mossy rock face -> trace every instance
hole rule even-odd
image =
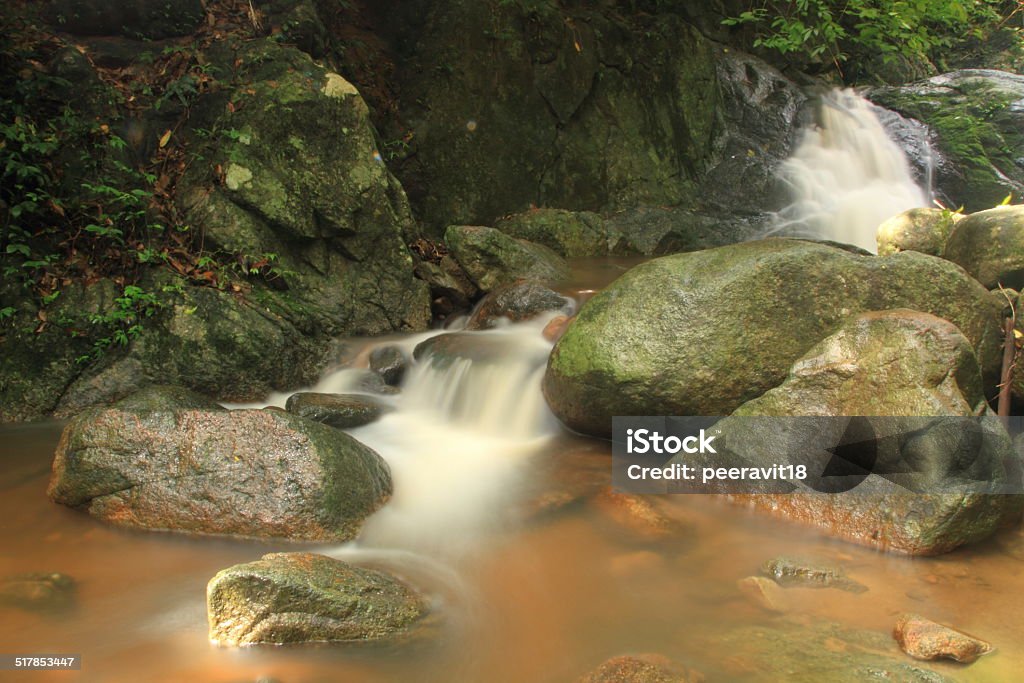
[[[298,552],[268,554],[259,560],[221,570],[207,585],[207,603],[210,640],[221,645],[237,646],[241,645],[339,641],[376,641],[396,638],[409,631],[428,611],[425,599],[396,578],[382,572],[354,566],[323,555]]]
[[[915,208],[904,212],[887,220],[879,226],[877,235],[878,255],[884,256],[903,251],[915,251],[935,256],[941,256],[947,240],[955,224],[964,218],[963,214],[938,209],[924,208]]]
[[[908,117],[924,122],[933,131],[939,154],[935,180],[937,193],[950,206],[963,206],[969,211],[980,211],[997,206],[1009,193],[1019,198],[1024,194],[1024,109],[1019,104],[1024,98],[1024,76],[992,70],[967,69],[938,76],[902,87],[873,88],[868,94],[872,101]]]
[[[1001,207],[973,214],[957,224],[951,234],[943,252],[943,257],[958,264],[988,288],[993,289],[1000,286],[1017,289],[1024,287],[1024,205]]]
[[[69,422],[57,448],[48,494],[56,502],[88,511],[91,515],[120,526],[207,534],[331,541],[350,540],[356,536],[364,520],[391,496],[390,470],[375,452],[338,430],[280,411],[243,410],[231,411],[204,405],[203,399],[179,390],[154,389],[108,408],[91,408]]]
[[[445,233],[445,240],[454,258],[481,292],[489,292],[500,286],[524,279],[547,283],[556,283],[569,277],[569,269],[567,263],[553,251],[541,245],[513,238],[496,229],[477,226],[450,226]]]
[[[191,165],[179,197],[190,221],[218,248],[253,256],[272,253],[290,298],[306,308],[306,315],[330,327],[330,334],[374,334],[403,329],[424,329],[430,320],[428,286],[413,276],[413,261],[406,245],[416,234],[405,193],[381,161],[365,103],[354,86],[335,73],[329,72],[295,49],[282,47],[268,39],[239,45],[237,53],[220,44],[208,54],[211,63],[229,71],[237,59],[239,88],[229,95],[234,105],[229,112],[223,93],[216,93],[199,102],[191,126],[225,133],[205,153],[208,161]],[[210,172],[216,166],[224,171],[220,179]]]
[[[160,39],[190,35],[206,16],[202,0],[120,0],[116,2],[105,0],[53,0],[46,10],[46,17],[57,29],[74,34],[90,36],[121,35],[131,38],[148,39]]]
[[[546,246],[562,256],[568,258],[604,256],[614,254],[629,253],[629,248],[624,242],[624,236],[610,228],[601,216],[592,212],[576,212],[557,209],[534,209],[526,212],[505,217],[495,223],[495,228],[510,236]]]
[[[543,386],[550,407],[569,427],[588,434],[609,435],[612,415],[725,415],[782,383],[795,360],[857,313],[901,307],[930,313],[955,323],[976,351],[990,392],[995,388],[1000,362],[1000,307],[987,290],[952,263],[912,251],[885,257],[864,256],[831,246],[806,241],[773,239],[660,258],[634,268],[585,304],[552,353]]]

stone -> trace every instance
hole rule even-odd
[[[71,420],[65,428],[57,449],[47,495],[55,502],[86,511],[97,518],[119,526],[192,533],[318,541],[343,541],[355,538],[364,520],[391,496],[391,478],[388,466],[377,454],[343,432],[285,412],[202,407],[202,397],[178,403],[158,387],[110,408],[91,408]]]
[[[994,289],[1000,286],[1018,289],[1024,287],[1024,205],[1000,207],[972,214],[956,224],[941,256],[959,265],[989,289]]]
[[[686,668],[661,655],[653,654],[642,654],[640,655],[625,655],[612,658],[601,664],[598,668],[579,679],[577,683],[703,683],[704,677],[701,673]]]
[[[959,631],[913,614],[904,614],[898,619],[893,631],[893,636],[903,651],[914,658],[924,660],[951,659],[964,664],[975,662],[979,657],[994,651],[992,645]]]
[[[495,222],[494,227],[507,235],[546,246],[565,258],[594,257],[628,253],[623,234],[611,228],[600,215],[592,212],[576,212],[559,209],[532,209],[529,211],[504,217]]]
[[[466,330],[485,330],[497,326],[502,319],[512,322],[523,322],[552,311],[572,312],[574,306],[572,300],[535,281],[521,281],[501,286],[487,294],[478,304],[466,324]]]
[[[984,288],[952,263],[912,251],[884,257],[863,256],[831,246],[799,240],[769,239],[656,259],[635,267],[584,304],[572,324],[554,348],[542,386],[551,409],[571,429],[599,436],[610,435],[612,415],[725,415],[783,382],[794,362],[859,312],[904,307],[930,313],[954,323],[969,341],[981,365],[986,388],[994,394],[1001,361],[1000,307]]]
[[[754,605],[769,612],[778,613],[788,612],[790,608],[781,587],[775,581],[761,576],[750,576],[737,581],[737,588]]]
[[[256,561],[231,567],[220,572],[212,578],[207,587],[207,605],[210,641],[225,646],[337,641],[344,642],[365,642],[395,639],[406,635],[428,611],[427,600],[396,578],[382,572],[354,566],[326,556],[307,552],[270,553]]]
[[[467,274],[475,286],[482,292],[489,292],[504,284],[509,284],[521,279],[532,280],[549,284],[567,279],[569,275],[568,265],[563,259],[546,247],[522,240],[514,239],[493,228],[474,226],[450,226],[445,232],[445,240],[453,257]]]
[[[408,360],[404,352],[396,346],[382,346],[372,350],[369,357],[369,364],[370,370],[379,375],[388,386],[400,386],[408,368]]]
[[[884,256],[901,251],[911,250],[935,256],[942,256],[944,247],[954,225],[964,218],[963,214],[956,213],[945,210],[926,208],[915,208],[904,212],[887,220],[879,226],[877,235],[878,255]]]
[[[591,500],[592,506],[606,519],[628,535],[629,540],[643,542],[660,542],[676,537],[682,537],[685,531],[683,525],[665,516],[648,500],[641,496],[616,492],[610,486],[598,492]]]
[[[311,392],[300,392],[289,397],[286,403],[286,410],[298,416],[340,429],[354,428],[369,424],[377,420],[391,408],[370,396],[355,394],[327,394]]]
[[[0,579],[0,604],[35,611],[49,612],[62,610],[70,606],[75,597],[76,583],[72,577],[58,572],[33,572],[10,576]]]
[[[555,343],[562,337],[574,318],[566,315],[557,315],[549,321],[542,331],[544,338],[550,342]]]
[[[780,556],[766,561],[761,568],[761,573],[783,587],[828,588],[835,588],[853,593],[862,593],[868,590],[866,586],[847,577],[844,570],[840,567],[809,559]]]

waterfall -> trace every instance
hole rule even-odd
[[[911,208],[927,206],[927,196],[915,181],[909,164],[902,150],[889,136],[870,103],[850,89],[836,89],[822,97],[818,124],[807,129],[792,157],[782,164],[781,177],[789,187],[794,201],[777,216],[772,233],[812,237],[851,244],[875,253],[877,227],[888,218]]]

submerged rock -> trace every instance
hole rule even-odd
[[[349,540],[356,536],[364,519],[385,502],[392,492],[389,467],[376,453],[342,432],[285,412],[201,407],[203,398],[180,402],[158,387],[108,408],[93,408],[77,416],[65,428],[56,452],[48,494],[56,502],[85,510],[95,517],[122,526],[197,533],[310,540]]]
[[[993,289],[1000,286],[1018,289],[1024,287],[1024,205],[1001,207],[973,214],[956,224],[950,235],[942,256],[958,264],[988,288]]]
[[[289,397],[286,403],[286,410],[296,415],[340,429],[360,427],[378,420],[390,408],[373,397],[356,394],[326,394],[311,392],[300,392]]]
[[[779,585],[786,586],[812,588],[835,588],[854,593],[862,593],[868,590],[866,586],[847,577],[844,570],[840,567],[800,558],[778,557],[766,561],[761,568],[761,572],[772,579]]]
[[[618,656],[608,660],[596,669],[579,679],[578,683],[703,683],[704,677],[701,673],[686,668],[661,655],[652,654]]]
[[[260,560],[222,570],[207,585],[207,603],[210,640],[221,645],[233,646],[265,643],[276,644],[321,641],[373,641],[397,637],[407,632],[427,611],[426,601],[404,583],[384,573],[351,565],[322,555],[303,553],[269,553]]]
[[[379,375],[387,385],[392,386],[400,385],[406,373],[408,365],[408,360],[404,352],[396,346],[385,346],[376,348],[370,353],[369,360],[370,370]]]
[[[0,580],[0,605],[7,605],[37,611],[55,611],[68,607],[73,600],[76,586],[73,578],[65,574],[54,572],[33,572],[6,577]]]
[[[512,322],[520,322],[528,320],[550,311],[563,311],[571,314],[573,306],[572,300],[535,281],[521,281],[499,287],[488,294],[477,306],[466,325],[467,330],[483,330],[495,327],[500,319],[506,319]]]
[[[904,212],[885,221],[878,229],[877,235],[878,255],[884,256],[901,251],[915,251],[935,256],[941,256],[947,240],[955,224],[964,218],[963,214],[956,213],[946,210],[927,208],[915,208]]]
[[[675,537],[681,537],[685,530],[682,524],[665,516],[648,500],[642,496],[620,493],[608,486],[592,498],[593,507],[622,531],[628,535],[628,539],[633,541],[648,542],[662,541]]]
[[[761,576],[750,576],[737,581],[737,588],[755,605],[767,611],[777,613],[786,613],[790,608],[779,584],[772,580]]]
[[[561,257],[546,247],[523,240],[518,240],[492,228],[473,226],[450,226],[445,233],[445,240],[454,258],[481,292],[489,292],[504,284],[509,284],[521,279],[552,283],[567,279],[569,275],[568,265]]]
[[[971,663],[994,650],[992,645],[954,629],[942,625],[917,615],[905,614],[898,619],[893,631],[893,636],[904,652],[917,659],[927,660],[950,659],[963,663]]]
[[[553,350],[543,384],[544,393],[554,413],[572,429],[603,437],[610,433],[612,415],[724,415],[781,383],[796,360],[818,342],[836,331],[846,319],[865,311],[904,307],[925,311],[953,322],[970,342],[979,359],[989,387],[995,388],[1000,360],[999,306],[984,288],[952,263],[912,251],[885,257],[862,256],[834,247],[805,241],[773,239],[660,258],[635,267],[583,306],[572,324]]]

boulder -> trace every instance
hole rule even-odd
[[[397,386],[401,384],[408,368],[408,360],[404,352],[396,346],[384,346],[373,349],[369,357],[369,366],[371,371],[379,375],[388,386]]]
[[[535,281],[522,281],[501,286],[487,294],[478,304],[466,324],[466,330],[483,330],[495,327],[500,319],[516,322],[526,321],[548,312],[555,311],[571,313],[573,308],[573,301]]]
[[[866,586],[848,577],[841,567],[810,559],[781,556],[766,561],[761,567],[761,573],[770,578],[777,584],[787,587],[822,588],[835,588],[853,593],[862,593],[868,590]]]
[[[436,318],[443,319],[453,314],[469,310],[471,301],[478,295],[479,290],[459,264],[450,255],[446,255],[437,263],[424,261],[417,264],[415,268],[416,276],[428,284],[432,302],[432,312]]]
[[[899,87],[873,88],[866,93],[871,100],[904,116],[926,123],[932,131],[931,142],[935,153],[928,154],[926,161],[934,167],[934,189],[946,206],[964,206],[969,212],[985,210],[997,205],[1010,193],[1019,198],[1024,194],[1024,109],[1018,103],[1024,99],[1024,76],[987,69],[963,69]]]
[[[363,426],[379,419],[390,408],[373,397],[356,394],[327,394],[311,392],[300,392],[289,397],[286,403],[286,410],[298,416],[340,429],[345,429]]]
[[[534,280],[545,283],[553,283],[567,279],[569,275],[568,265],[562,258],[546,247],[523,240],[514,239],[493,228],[473,226],[450,226],[445,233],[445,241],[455,259],[480,291],[489,292],[504,284],[508,284],[520,279]]]
[[[190,35],[207,15],[202,0],[122,0],[116,3],[103,0],[52,0],[45,12],[47,19],[60,30],[77,35],[121,35],[131,38],[155,40]]]
[[[661,655],[653,654],[642,654],[640,655],[625,655],[612,658],[601,664],[598,668],[579,679],[577,683],[701,683],[705,676],[694,670],[690,670]]]
[[[207,605],[210,641],[220,645],[233,646],[267,643],[278,644],[320,641],[378,641],[403,636],[427,611],[427,602],[408,586],[388,574],[355,566],[321,555],[305,552],[268,554],[259,560],[226,568],[213,577],[207,586]]]
[[[993,651],[992,645],[959,631],[913,614],[904,614],[898,619],[893,631],[893,636],[903,651],[915,658],[924,660],[949,659],[962,663],[972,663],[980,657]]]
[[[602,217],[595,213],[585,211],[577,212],[558,209],[533,209],[529,211],[504,217],[495,222],[495,228],[510,236],[546,246],[565,258],[594,257],[625,253],[629,250],[624,241],[625,236],[609,226]]]
[[[207,405],[202,397],[174,395],[164,388],[154,387],[109,408],[91,408],[70,421],[63,433],[56,453],[48,493],[53,501],[88,511],[91,515],[120,526],[209,534],[328,541],[350,540],[356,536],[364,519],[384,503],[392,492],[389,468],[376,453],[340,431],[285,412],[252,410],[229,410]]]
[[[543,384],[545,396],[556,415],[572,429],[604,437],[610,433],[612,415],[724,415],[783,382],[795,360],[859,312],[904,307],[928,312],[955,323],[969,341],[982,365],[987,387],[994,389],[999,371],[1001,337],[998,304],[983,287],[951,262],[910,251],[886,257],[863,256],[832,246],[804,241],[773,239],[660,258],[634,268],[585,304],[553,350]]]
[[[1024,287],[1024,205],[999,207],[973,214],[956,224],[951,233],[942,254],[943,257],[959,265],[988,288],[993,289],[1000,286],[1018,289]]]
[[[904,212],[887,220],[879,226],[877,235],[878,255],[884,256],[901,251],[915,251],[935,256],[941,256],[947,240],[955,224],[964,218],[963,214],[956,213],[945,210],[926,208],[915,208]]]

